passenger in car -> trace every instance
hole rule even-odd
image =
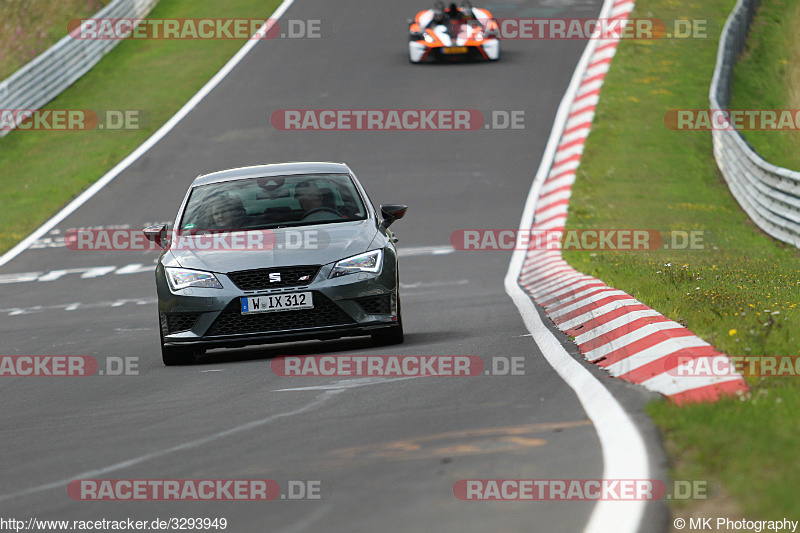
[[[239,229],[243,223],[246,215],[246,211],[243,206],[241,200],[230,195],[227,195],[216,200],[212,206],[211,211],[211,218],[210,229],[221,229],[232,230]]]

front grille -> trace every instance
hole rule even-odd
[[[188,314],[166,314],[167,332],[169,334],[191,330],[200,315],[199,313],[192,313]]]
[[[391,293],[383,295],[364,297],[353,300],[360,305],[366,314],[389,314],[391,311]]]
[[[310,284],[316,276],[322,266],[317,265],[315,266],[304,266],[280,267],[233,272],[227,275],[235,285],[241,290],[245,291],[306,285]],[[280,281],[270,281],[270,274],[280,274]]]
[[[236,299],[231,302],[218,317],[205,335],[210,336],[217,336],[269,332],[351,324],[355,322],[332,301],[320,293],[312,292],[314,309],[261,313],[242,316],[240,300]]]

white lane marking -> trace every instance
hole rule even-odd
[[[0,284],[15,283],[21,283],[28,282],[37,281],[40,276],[45,274],[42,272],[28,272],[26,273],[10,274],[0,275]]]
[[[56,248],[63,248],[67,247],[64,237],[67,232],[59,228],[55,228],[49,231],[48,235],[37,240],[29,246],[28,250]],[[116,224],[114,225],[97,225],[79,228],[86,230],[128,230],[134,227],[130,224]],[[135,227],[137,230],[150,226],[165,224],[169,224],[173,221],[151,221]],[[69,228],[72,229],[79,229],[77,228]]]
[[[572,358],[544,324],[530,298],[516,283],[516,273],[522,261],[512,261],[506,281],[506,291],[517,306],[534,341],[543,355],[560,376],[575,392],[588,417],[592,421],[600,441],[603,460],[603,478],[608,480],[629,479],[648,479],[649,467],[646,447],[634,423],[610,392],[577,361]],[[643,514],[645,501],[600,501],[595,506],[584,533],[619,532],[636,533]]]
[[[461,280],[444,281],[428,282],[400,283],[400,289],[415,289],[420,288],[441,287],[454,286],[469,285],[469,279],[459,279]]]
[[[17,309],[9,311],[8,314],[10,316],[15,316],[19,315],[28,314],[41,310],[41,306],[35,306],[37,307],[29,308],[30,312],[21,309]]]
[[[389,378],[369,377],[338,381],[331,384],[323,385],[289,388],[273,390],[272,392],[301,391],[328,390],[340,390],[387,383],[397,381],[401,381],[411,379],[415,379],[422,376],[408,376],[410,377]]]
[[[431,255],[446,255],[454,253],[455,249],[450,245],[428,245],[430,246],[408,247],[398,247],[398,253],[402,256]],[[50,236],[41,238],[30,245],[29,250],[40,249],[65,248],[66,244],[64,240],[63,232],[59,229],[55,229],[50,232]],[[130,229],[132,225],[127,224],[116,226],[103,226],[99,225],[84,229]],[[142,228],[151,225],[164,224],[168,224],[172,221],[167,222],[155,222],[142,225]]]
[[[153,273],[155,265],[144,265],[139,262],[121,267],[114,266],[86,267],[53,270],[47,273],[39,272],[34,272],[7,274],[0,275],[0,284],[24,283],[37,281],[42,282],[56,281],[68,275],[79,274],[81,279],[92,279],[105,276],[109,274],[120,275],[126,275],[144,273]],[[430,246],[405,249],[399,249],[400,257],[406,257],[447,255],[455,251],[451,246]]]
[[[647,450],[638,429],[614,396],[580,363],[570,356],[555,336],[544,324],[530,297],[522,288],[518,282],[526,257],[525,251],[515,250],[513,254],[505,280],[506,291],[513,300],[542,354],[561,377],[574,391],[595,428],[602,448],[604,479],[647,479],[650,471]],[[590,39],[577,65],[568,88],[559,106],[546,148],[526,201],[519,227],[521,232],[532,228],[539,193],[550,170],[574,100],[589,62],[600,40]],[[599,501],[595,505],[584,533],[636,533],[640,528],[646,501]],[[606,18],[615,4],[615,0],[605,0],[599,18]]]
[[[401,257],[407,257],[421,255],[446,255],[451,254],[456,251],[452,246],[448,245],[444,246],[432,246],[410,247],[406,248],[402,247],[398,247],[398,252]]]
[[[88,303],[75,302],[67,304],[60,304],[44,306],[36,306],[24,308],[0,308],[0,315],[5,314],[9,316],[26,315],[47,311],[61,310],[65,311],[104,309],[123,306],[128,304],[143,305],[152,305],[157,303],[157,298],[137,298],[135,299],[123,299],[111,301]]]
[[[4,265],[19,255],[83,205],[137,160],[164,137],[206,97],[242,60],[256,44],[260,42],[260,39],[249,39],[212,79],[207,82],[185,105],[148,139],[58,213],[18,244],[0,257],[0,266]],[[264,36],[289,7],[293,4],[294,0],[284,0],[265,24],[260,27],[257,33]]]
[[[28,315],[48,311],[74,311],[79,309],[83,310],[102,309],[119,307],[130,304],[143,305],[151,305],[157,303],[157,298],[135,298],[133,299],[122,299],[90,303],[76,302],[43,306],[0,308],[0,315],[6,314],[9,316]],[[402,290],[419,289],[428,289],[436,287],[462,286],[469,284],[469,280],[460,280],[437,282],[419,282],[408,284],[401,283]],[[427,292],[420,292],[418,293],[404,293],[403,296],[409,296],[423,294]]]
[[[121,267],[114,266],[92,267],[87,267],[67,269],[57,269],[46,273],[40,272],[33,272],[9,274],[0,275],[0,284],[27,283],[36,281],[43,282],[55,281],[60,279],[65,276],[76,274],[80,274],[80,279],[93,279],[105,276],[112,273],[116,275],[126,275],[142,273],[151,273],[155,270],[155,265],[143,265],[139,263],[135,263]]]
[[[102,273],[108,273],[118,268],[114,266],[106,266],[104,267],[92,267],[86,268],[64,269],[54,270],[43,276],[39,277],[37,281],[44,282],[55,281],[68,274],[81,274],[81,279],[89,279],[98,277],[98,275],[105,275]]]
[[[131,264],[120,268],[113,273],[116,275],[124,275],[137,273],[144,272],[151,272],[155,269],[151,266],[146,267],[139,263]]]
[[[9,500],[49,490],[65,487],[72,481],[76,479],[94,479],[109,473],[127,468],[180,451],[195,448],[235,434],[248,431],[268,424],[278,419],[302,414],[324,404],[335,395],[344,391],[338,390],[324,392],[317,396],[314,400],[302,407],[288,412],[276,414],[203,437],[161,450],[145,454],[98,469],[81,472],[64,479],[49,483],[39,485],[20,491],[3,495],[0,495],[0,502]]]

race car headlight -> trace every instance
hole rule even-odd
[[[380,249],[364,253],[344,259],[335,263],[333,268],[329,277],[333,278],[353,273],[362,272],[376,273],[380,271],[382,266],[382,259],[383,251]]]
[[[189,287],[212,288],[223,289],[222,285],[216,277],[212,273],[201,271],[179,268],[166,267],[166,276],[170,287],[174,292]]]
[[[430,35],[430,34],[426,32],[423,36],[425,41],[429,43],[434,43],[435,41],[434,37]]]

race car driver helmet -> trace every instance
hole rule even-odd
[[[455,3],[450,3],[447,9],[447,13],[448,15],[451,19],[455,19],[460,18],[461,14],[459,9]]]

